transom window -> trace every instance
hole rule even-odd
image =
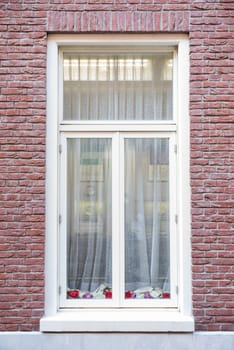
[[[64,83],[63,87],[64,91],[63,98],[64,103],[63,110],[63,120],[118,120],[171,120],[173,117],[172,102],[173,94],[173,52],[160,52],[162,53],[134,55],[92,55],[86,56],[69,53],[64,53],[63,67]]]
[[[177,284],[176,203],[177,199],[176,178],[176,132],[174,91],[176,84],[176,48],[169,48],[139,54],[129,52],[125,54],[97,52],[80,54],[75,50],[61,50],[61,84],[63,111],[60,127],[61,156],[60,163],[60,187],[61,191],[60,210],[61,215],[60,232],[60,307],[177,307]]]

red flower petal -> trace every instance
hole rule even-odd
[[[78,298],[79,296],[79,291],[77,290],[70,290],[72,291],[68,291],[67,293],[69,297],[74,298]]]
[[[112,297],[112,292],[111,291],[107,291],[104,293],[105,297],[106,298],[111,299]]]
[[[126,291],[125,294],[125,298],[131,298],[132,296],[132,292],[130,291]]]
[[[170,292],[163,292],[162,297],[167,299],[170,298]]]

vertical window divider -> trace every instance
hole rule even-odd
[[[177,244],[178,246],[177,240],[178,242],[177,231],[177,222],[175,222],[178,214],[177,209],[177,175],[176,177],[177,172],[174,172],[173,169],[176,169],[176,152],[173,151],[173,148],[176,142],[176,138],[174,134],[170,135],[169,152],[169,176],[170,190],[169,189],[170,196],[170,215],[169,213],[170,219],[170,265],[171,295],[171,299],[177,303],[178,303],[177,298],[177,292],[176,287],[178,284],[178,264],[177,255],[179,254]]]
[[[173,83],[173,87],[172,92],[173,96],[172,101],[173,101],[172,108],[172,118],[176,124],[177,122],[178,124],[178,55],[177,50],[174,50],[173,55],[173,73],[172,71],[173,77],[172,79]]]
[[[120,161],[119,138],[119,132],[115,132],[113,136],[112,152],[112,287],[113,295],[112,293],[114,307],[115,306],[119,305],[120,299],[119,283],[120,281],[120,269],[119,258],[121,253],[120,240],[120,234],[119,236],[120,228],[120,200],[119,196],[120,190],[119,165]]]
[[[120,257],[119,261],[120,267],[120,272],[119,276],[120,280],[119,283],[120,297],[120,301],[119,306],[123,306],[125,294],[125,237],[124,233],[125,229],[125,202],[124,198],[125,194],[124,169],[124,134],[120,133],[119,134],[119,152],[120,156],[119,161],[119,178],[120,184],[119,197],[120,213],[119,217],[120,227],[119,233],[120,239]]]
[[[62,147],[63,151],[60,155],[60,165],[59,163],[60,171],[60,185],[64,189],[60,192],[59,205],[58,216],[62,216],[62,221],[58,222],[59,240],[59,251],[61,258],[58,262],[59,266],[59,287],[60,291],[59,295],[60,299],[60,304],[64,305],[66,298],[66,278],[67,262],[66,257],[67,247],[66,234],[63,233],[66,232],[67,218],[66,219],[67,204],[67,176],[66,167],[62,167],[62,164],[67,164],[67,139],[65,135],[61,135],[61,140],[60,140]]]

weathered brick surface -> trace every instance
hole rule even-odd
[[[192,202],[192,257],[193,309],[197,330],[234,330],[234,174],[234,103],[233,99],[234,83],[234,4],[232,0],[215,0],[201,1],[170,0],[166,2],[161,0],[81,0],[77,1],[59,0],[0,0],[0,75],[0,116],[1,120],[0,137],[0,260],[0,330],[38,330],[39,320],[43,312],[44,288],[45,191],[45,142],[46,98],[46,49],[48,32],[75,33],[84,32],[152,32],[189,33],[190,43],[190,106],[191,128],[191,180]]]

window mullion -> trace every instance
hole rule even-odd
[[[120,236],[119,234],[121,225],[120,216],[120,208],[121,208],[119,199],[120,187],[119,167],[120,161],[119,136],[119,132],[116,132],[113,137],[113,143],[112,148],[113,152],[112,171],[112,279],[113,301],[114,305],[118,307],[120,300],[120,293],[119,289],[120,281],[120,267],[119,260],[121,255]]]
[[[119,193],[119,204],[120,208],[119,217],[120,226],[119,231],[119,235],[120,239],[119,244],[120,249],[119,262],[120,267],[119,276],[119,284],[120,302],[120,306],[123,306],[125,293],[125,233],[124,235],[125,227],[125,211],[124,198],[125,194],[124,171],[124,134],[120,132],[119,137],[119,152],[120,156],[119,161],[119,180],[120,184]]]
[[[173,133],[170,139],[170,148],[169,155],[170,159],[169,164],[170,164],[169,168],[170,198],[170,255],[171,287],[171,298],[174,303],[177,303],[178,295],[177,297],[178,292],[177,288],[178,284],[178,262],[177,258],[178,254],[178,239],[177,232],[178,226],[177,197],[177,191],[174,189],[177,189],[177,177],[176,174],[178,173],[173,170],[176,169],[176,160],[177,154],[175,146],[176,144],[176,138]]]
[[[65,234],[67,227],[67,220],[66,215],[67,207],[66,209],[67,201],[67,176],[66,167],[62,166],[63,164],[67,164],[67,141],[65,135],[62,135],[60,144],[63,151],[64,152],[60,152],[60,186],[61,190],[60,192],[58,217],[61,218],[58,222],[59,240],[59,245],[60,249],[59,251],[61,259],[59,261],[59,273],[60,271],[59,277],[58,292],[60,300],[60,305],[64,306],[66,302],[67,292],[66,280],[67,262],[66,256],[67,252],[67,247],[66,234]]]

